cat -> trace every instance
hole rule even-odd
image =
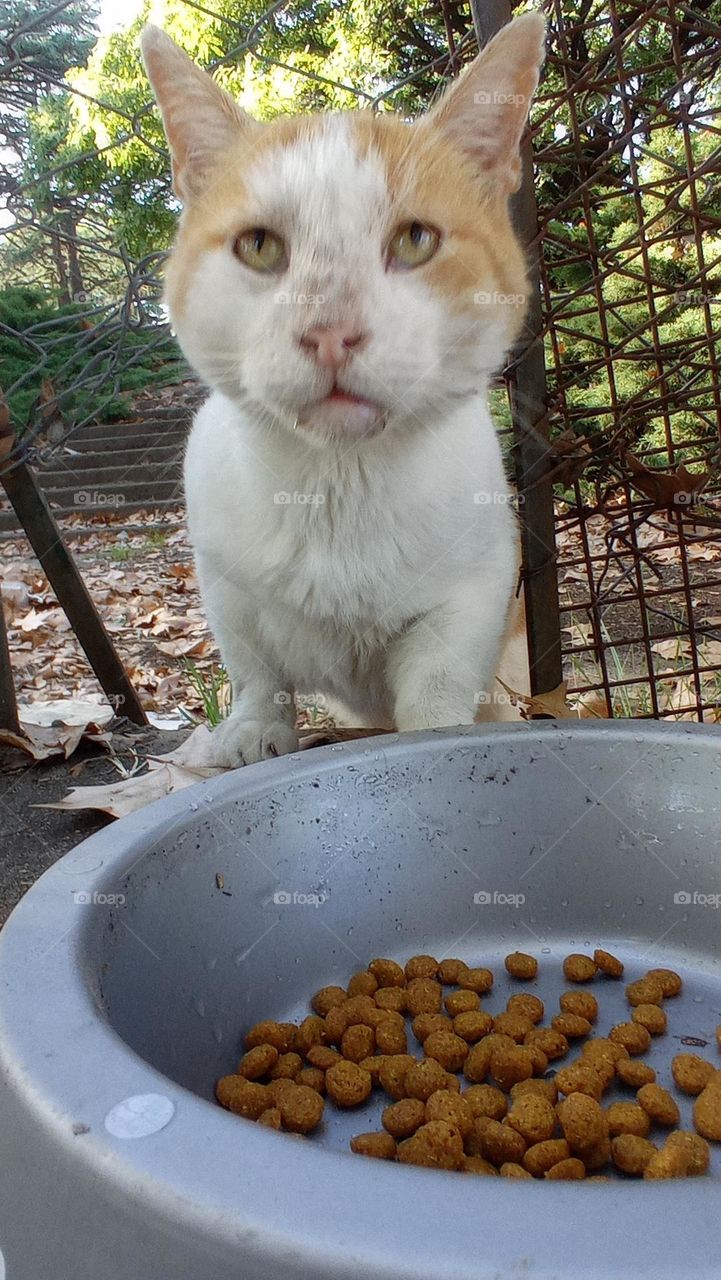
[[[543,59],[545,24],[540,14],[526,13],[502,29],[426,114],[414,122],[366,110],[253,120],[158,27],[145,27],[141,47],[171,149],[174,187],[184,208],[167,272],[166,299],[181,348],[212,393],[195,417],[184,463],[188,523],[204,605],[232,684],[233,712],[211,735],[214,763],[234,768],[297,749],[295,692],[315,691],[343,702],[357,725],[414,730],[470,723],[494,715],[492,689],[518,580],[518,525],[487,400],[487,383],[522,330],[528,288],[524,255],[511,226],[507,199],[520,183],[520,141]]]

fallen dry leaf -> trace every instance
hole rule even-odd
[[[23,752],[37,762],[57,756],[69,758],[83,739],[102,745],[109,744],[112,735],[103,731],[94,723],[83,725],[56,724],[48,726],[20,722],[21,733],[17,734],[7,729],[0,729],[0,744],[13,747]]]
[[[657,509],[677,510],[684,509],[697,501],[710,476],[710,472],[692,473],[682,464],[673,472],[666,472],[653,468],[649,468],[628,451],[624,456],[630,471],[632,484],[651,500]]]

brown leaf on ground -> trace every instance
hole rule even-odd
[[[586,701],[579,699],[579,703],[576,707],[569,703],[567,684],[563,682],[549,692],[534,696],[519,693],[508,686],[497,676],[498,681],[516,705],[520,704],[522,717],[527,720],[537,717],[560,719],[607,718],[605,703],[599,699]]]
[[[623,457],[631,473],[631,483],[653,502],[657,509],[681,510],[697,501],[710,476],[710,472],[692,473],[682,464],[678,466],[675,472],[666,472],[653,468],[649,468],[628,451]]]
[[[94,724],[80,725],[57,724],[46,726],[20,722],[21,733],[17,734],[7,729],[0,729],[0,745],[8,746],[18,749],[36,761],[41,761],[57,756],[70,757],[83,739],[102,745],[108,744],[112,736]]]

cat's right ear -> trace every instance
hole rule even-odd
[[[202,193],[209,174],[221,153],[238,138],[260,130],[262,126],[243,111],[228,93],[190,59],[163,30],[149,23],[142,31],[141,48],[146,71],[161,111],[165,132],[172,155],[173,183],[176,194],[185,203]]]

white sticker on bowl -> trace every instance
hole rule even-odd
[[[175,1109],[173,1102],[165,1096],[156,1094],[133,1095],[116,1104],[105,1117],[105,1127],[112,1136],[122,1139],[135,1139],[151,1135],[163,1129],[172,1119]]]

